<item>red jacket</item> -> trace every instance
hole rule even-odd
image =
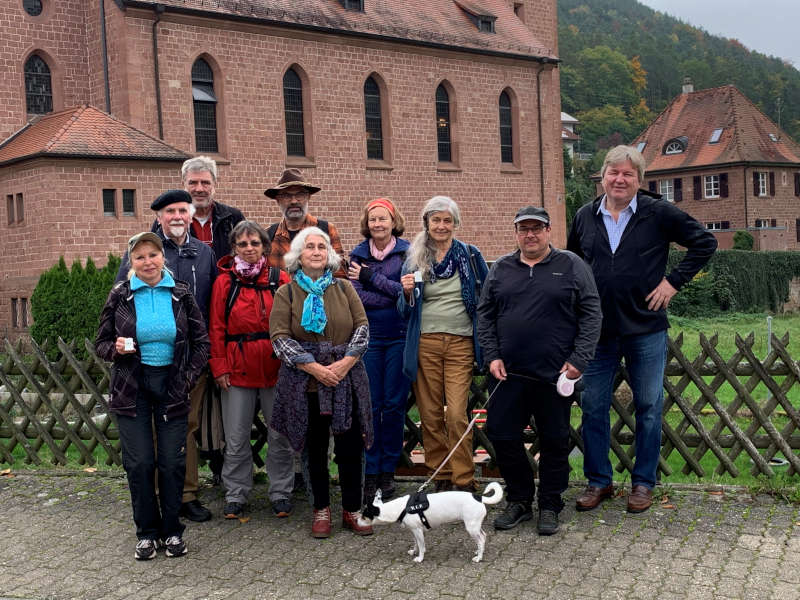
[[[226,323],[225,310],[231,284],[233,256],[225,256],[218,261],[219,274],[213,286],[210,310],[209,336],[211,343],[211,358],[208,364],[215,378],[225,374],[230,374],[230,385],[251,388],[273,387],[276,383],[280,361],[274,357],[269,335],[269,319],[274,295],[267,289],[259,290],[242,285]],[[268,263],[255,282],[266,288],[269,282]],[[240,334],[264,334],[262,339],[225,339]],[[289,283],[291,277],[284,271],[280,271],[279,285]],[[245,281],[235,274],[240,281]]]

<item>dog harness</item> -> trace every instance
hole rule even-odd
[[[426,492],[417,492],[410,495],[405,508],[403,510],[398,517],[397,522],[401,522],[407,514],[417,514],[426,529],[431,529],[431,527],[423,512],[429,508],[429,502]]]

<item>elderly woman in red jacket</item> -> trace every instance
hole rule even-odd
[[[224,461],[221,476],[225,492],[224,517],[231,519],[242,517],[253,483],[253,461],[250,441],[254,414],[260,405],[266,424],[270,422],[274,396],[274,388],[280,363],[274,356],[269,331],[269,321],[274,295],[278,286],[289,281],[288,273],[268,265],[270,244],[265,231],[253,221],[241,221],[231,232],[232,255],[221,258],[218,263],[220,273],[213,286],[210,314],[209,336],[211,343],[210,370],[222,392],[222,413],[225,435]],[[286,437],[269,428],[266,468],[270,484],[268,494],[276,517],[286,517],[292,512],[291,495],[294,481],[293,452]]]

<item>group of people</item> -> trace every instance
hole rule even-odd
[[[202,522],[212,515],[197,499],[197,429],[212,386],[220,390],[224,451],[220,476],[225,492],[224,517],[242,517],[253,485],[252,424],[259,408],[269,428],[266,465],[272,509],[277,518],[291,515],[297,465],[303,463],[313,515],[310,534],[321,539],[331,535],[329,456],[332,447],[341,485],[342,527],[364,536],[373,530],[358,523],[359,509],[380,490],[384,501],[395,494],[394,474],[401,454],[409,388],[413,390],[421,421],[426,468],[435,473],[435,491],[477,491],[467,404],[474,366],[487,367],[492,379],[486,429],[507,487],[507,508],[494,520],[495,529],[510,529],[531,518],[535,496],[538,504],[538,533],[555,534],[569,475],[571,396],[560,396],[555,385],[562,373],[572,381],[583,376],[582,427],[586,488],[576,501],[577,510],[591,510],[614,493],[609,455],[609,413],[614,377],[624,357],[636,410],[636,462],[626,509],[638,513],[651,506],[659,459],[667,322],[665,310],[672,296],[703,267],[717,246],[714,237],[686,213],[640,189],[645,161],[635,148],[620,145],[609,152],[602,169],[603,194],[576,214],[566,251],[552,247],[550,217],[542,207],[521,207],[513,221],[518,248],[488,266],[477,247],[455,238],[462,219],[458,204],[446,196],[433,196],[422,209],[422,229],[410,243],[402,238],[406,222],[398,206],[385,197],[369,201],[361,213],[360,230],[365,239],[345,258],[335,225],[308,213],[309,197],[320,190],[291,168],[264,195],[275,200],[284,218],[266,229],[215,199],[217,166],[208,156],[189,159],[182,167],[183,190],[165,191],[150,207],[158,214],[152,230],[131,237],[118,278],[102,313],[96,346],[99,355],[113,363],[109,405],[117,417],[137,532],[136,559],[151,559],[163,545],[169,557],[186,553],[180,516]],[[540,445],[538,497],[522,434],[533,417]],[[685,259],[666,275],[667,249],[672,241],[688,248]]]

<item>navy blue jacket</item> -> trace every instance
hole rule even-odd
[[[406,253],[410,245],[405,239],[397,238],[395,248],[382,260],[376,260],[370,253],[368,240],[363,240],[351,253],[350,260],[362,266],[361,277],[351,282],[363,304],[368,318],[371,338],[391,339],[404,338],[406,333],[406,321],[401,318],[397,310],[397,301],[402,292],[400,281],[401,272]]]
[[[612,254],[608,236],[602,217],[598,212],[603,195],[579,209],[574,219],[568,241],[567,248],[585,260],[591,267],[601,299],[603,316],[601,340],[622,336],[646,334],[664,330],[669,327],[666,310],[649,311],[645,298],[664,279],[670,243],[674,242],[688,249],[685,257],[665,278],[677,291],[698,273],[712,256],[717,246],[716,238],[692,217],[669,202],[653,197],[640,189],[637,196],[637,209],[625,229],[616,252]]]

